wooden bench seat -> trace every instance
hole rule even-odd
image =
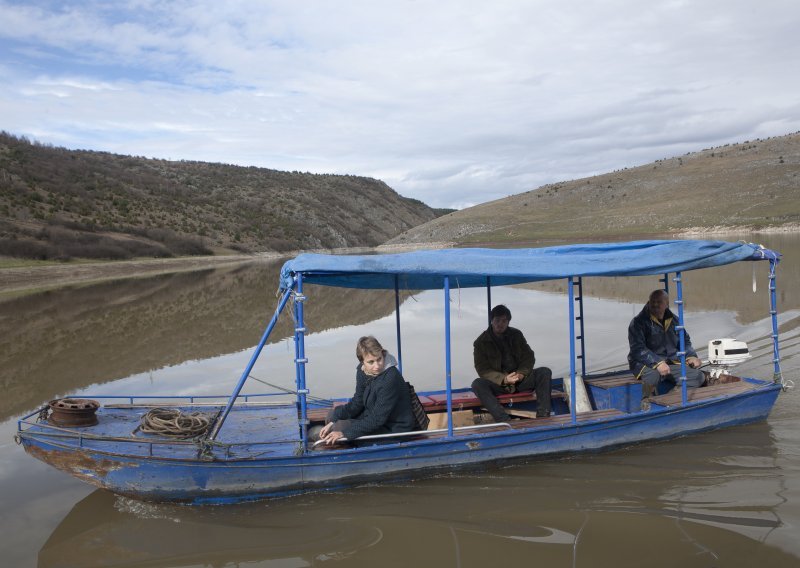
[[[453,412],[467,409],[480,408],[482,405],[478,397],[470,389],[469,391],[452,392],[452,408]],[[445,411],[447,407],[447,398],[445,393],[430,395],[418,395],[426,413]],[[537,400],[535,391],[522,391],[515,393],[503,394],[496,397],[501,404],[513,404]],[[327,408],[314,408],[307,411],[310,422],[317,422],[324,421],[329,411]],[[551,399],[562,399],[567,397],[563,391],[553,390],[551,394]],[[346,402],[337,402],[337,406]]]
[[[585,383],[594,387],[605,389],[621,386],[636,384],[641,384],[641,381],[631,374],[625,374],[623,375],[617,375],[606,377],[591,378],[583,380]]]
[[[540,427],[569,424],[571,421],[571,414],[564,414],[560,415],[554,415],[544,418],[527,419],[513,421],[508,424],[499,424],[495,427],[489,427],[480,430],[481,433],[501,431],[505,431],[509,430],[509,425],[513,429],[524,429],[534,427]],[[603,410],[595,410],[577,414],[577,421],[580,422],[591,420],[615,417],[625,413],[615,409],[605,409]],[[425,438],[430,438],[445,437],[447,432],[438,432],[424,435]],[[454,431],[455,435],[460,436],[474,434],[475,430]]]
[[[452,392],[452,407],[453,411],[475,408],[480,408],[482,404],[477,396],[472,391]],[[446,410],[447,406],[446,394],[442,393],[437,395],[420,396],[423,406],[427,412],[433,412]],[[537,398],[534,391],[519,391],[521,392],[504,394],[497,396],[498,401],[502,404],[512,404],[531,401],[535,401]],[[562,391],[553,390],[551,393],[551,399],[565,398],[566,394]]]
[[[754,390],[761,386],[743,381],[733,381],[735,382],[724,383],[706,386],[704,387],[687,389],[687,401],[693,401],[702,400],[727,395],[731,395]],[[656,396],[650,399],[651,403],[666,406],[674,406],[682,404],[682,392],[680,388],[677,388],[665,394]]]

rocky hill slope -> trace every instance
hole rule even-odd
[[[197,162],[159,160],[89,151],[74,151],[35,143],[0,132],[0,255],[34,258],[99,258],[162,257],[176,255],[267,251],[364,246],[374,246],[434,217],[438,213],[420,201],[402,197],[380,180],[346,175],[323,175]]]
[[[548,185],[527,192],[448,214],[412,229],[390,242],[395,243],[433,242],[437,241],[473,244],[484,242],[526,242],[546,240],[589,240],[613,237],[632,237],[681,233],[800,227],[800,132],[791,135],[722,146],[659,161],[638,167],[592,177]]]

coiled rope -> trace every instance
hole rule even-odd
[[[211,418],[206,414],[198,412],[184,413],[177,409],[169,408],[153,408],[141,417],[140,432],[169,436],[179,438],[190,438],[205,434],[211,424]]]

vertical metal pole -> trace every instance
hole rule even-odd
[[[398,369],[402,375],[402,358],[401,335],[400,312],[399,285],[399,276],[395,274],[395,297],[396,319],[396,331],[397,351]]]
[[[487,275],[486,279],[487,297],[487,314],[488,324],[491,325],[491,312],[492,308],[491,297],[491,277]]]
[[[776,285],[776,279],[775,272],[777,265],[777,259],[770,259],[769,287],[770,301],[770,312],[772,324],[773,354],[773,360],[774,368],[773,381],[776,383],[782,383],[782,373],[780,365],[779,339],[778,332],[777,308]]]
[[[583,296],[582,277],[578,277],[577,281],[578,291],[578,297],[576,298],[578,302],[579,314],[577,318],[580,322],[579,326],[580,334],[578,337],[580,341],[580,355],[578,356],[581,360],[581,376],[586,377],[586,359],[584,325],[584,313]]]
[[[681,272],[677,271],[673,280],[676,284],[677,297],[674,302],[678,307],[678,324],[676,327],[679,333],[679,349],[678,353],[680,361],[681,371],[680,379],[682,396],[682,405],[686,404],[688,395],[686,381],[686,361],[685,340],[684,309],[682,291],[682,279]]]
[[[298,401],[300,409],[300,417],[301,437],[303,450],[307,451],[307,430],[308,426],[307,411],[307,404],[306,395],[310,392],[306,389],[305,374],[305,366],[308,360],[305,358],[304,345],[304,336],[306,330],[304,324],[304,311],[303,306],[306,298],[303,294],[303,278],[301,272],[297,277],[295,304],[295,316],[296,326],[295,331],[296,373],[296,381]]]
[[[292,293],[292,289],[288,288],[284,293],[274,314],[248,363],[232,393],[224,410],[217,421],[212,432],[209,436],[209,440],[214,440],[218,434],[231,409],[239,395],[241,390],[249,375],[278,320],[279,316],[285,307]]]
[[[569,333],[570,343],[569,347],[570,355],[570,395],[569,400],[570,404],[571,424],[577,424],[576,401],[576,372],[575,359],[576,355],[575,344],[575,320],[573,278],[569,276],[568,284],[569,320]]]
[[[665,273],[663,277],[658,280],[663,283],[663,289],[669,296],[669,273]]]
[[[445,360],[446,382],[446,394],[448,425],[448,437],[453,437],[452,405],[451,374],[451,354],[450,321],[450,308],[449,304],[450,296],[450,287],[449,276],[444,276],[444,296],[445,336]]]

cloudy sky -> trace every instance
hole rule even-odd
[[[538,187],[542,184],[596,174],[718,145],[800,131],[800,3],[796,0],[515,0],[337,0],[250,1],[238,0],[82,0],[78,1],[0,0],[0,130],[58,146],[159,158],[210,161],[288,170],[365,175],[382,179],[399,192],[437,207],[464,207]]]

